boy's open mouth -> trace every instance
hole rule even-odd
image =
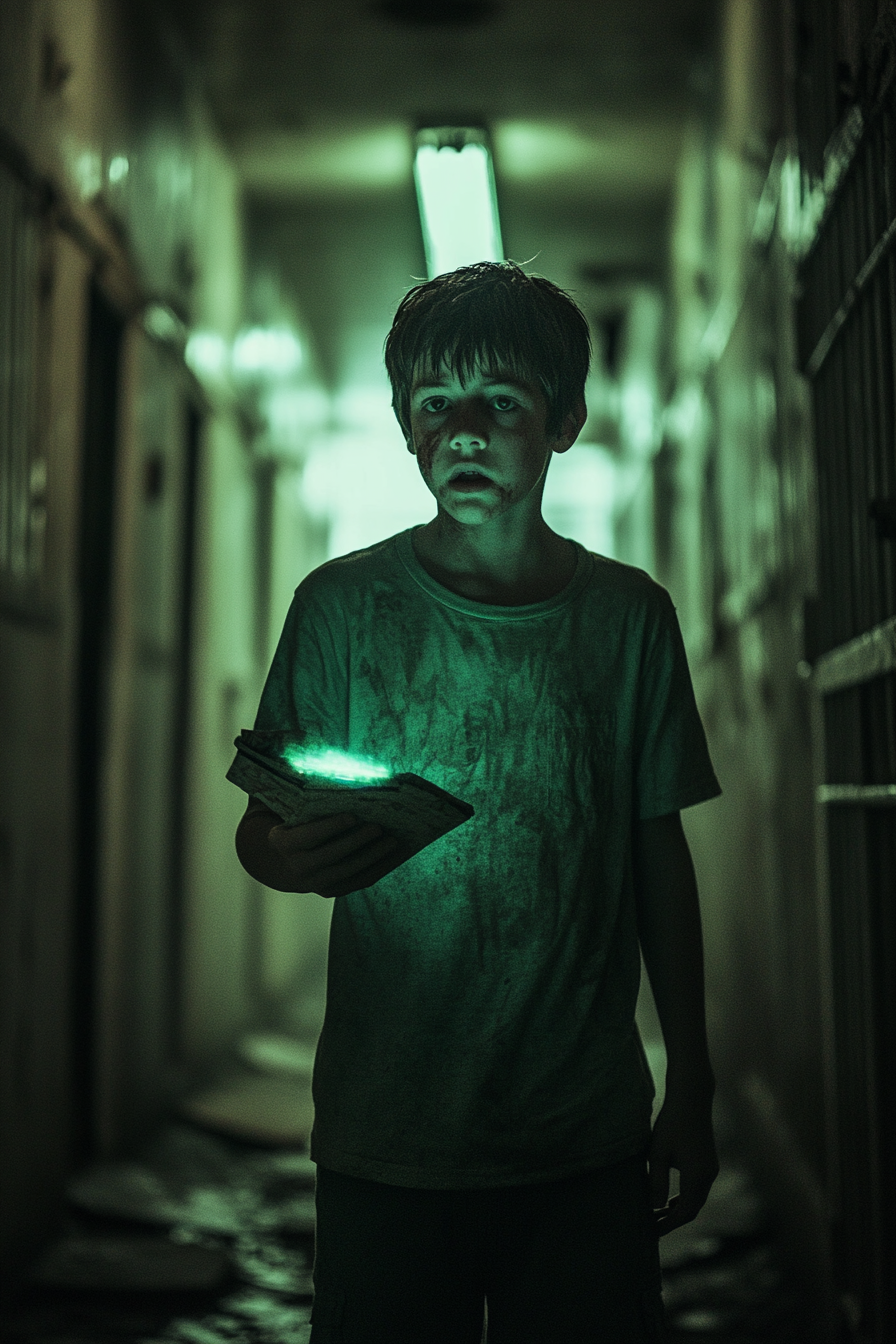
[[[491,479],[483,473],[473,468],[455,470],[449,479],[450,485],[462,488],[471,488],[487,486],[492,484]]]

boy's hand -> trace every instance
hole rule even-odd
[[[300,893],[315,893],[326,898],[344,895],[374,883],[396,866],[399,844],[397,838],[372,825],[361,825],[352,814],[341,814],[289,827],[268,808],[253,800],[239,825],[236,842],[238,857],[248,872],[265,885],[277,890]]]
[[[398,841],[394,836],[386,834],[376,825],[359,825],[357,818],[350,814],[341,814],[290,827],[283,824],[275,825],[268,834],[268,844],[278,854],[297,884],[293,889],[299,892],[315,892],[326,899],[344,895],[370,885],[390,869]]]
[[[719,1166],[712,1126],[712,1103],[680,1099],[667,1094],[653,1128],[648,1159],[652,1203],[660,1236],[694,1219],[702,1208],[719,1171]],[[679,1195],[669,1198],[670,1170],[673,1166],[679,1173]]]

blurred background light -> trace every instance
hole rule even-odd
[[[696,378],[685,383],[668,404],[662,414],[662,425],[664,433],[679,444],[688,445],[701,437],[707,416],[706,398],[702,385]]]
[[[103,182],[102,158],[99,152],[90,148],[80,148],[70,158],[71,170],[81,199],[86,201],[96,196],[101,189]]]
[[[129,161],[127,157],[122,155],[115,155],[110,161],[108,165],[107,172],[109,183],[116,184],[122,181],[127,177],[129,170]]]
[[[490,134],[503,185],[524,186],[531,192],[547,194],[561,192],[565,200],[621,201],[639,199],[645,202],[655,193],[670,189],[680,147],[680,129],[663,117],[646,112],[638,117],[603,114],[571,118],[499,119],[490,124]]]
[[[199,330],[191,333],[187,341],[184,353],[187,364],[200,382],[216,384],[225,380],[229,371],[230,355],[228,344],[222,336],[215,332]]]
[[[252,378],[273,379],[288,377],[300,367],[303,357],[302,345],[294,332],[286,326],[276,327],[250,327],[239,333],[234,342],[232,354],[232,368],[235,375]]]
[[[249,190],[280,198],[299,192],[321,199],[404,188],[411,174],[412,148],[405,123],[401,120],[358,125],[350,120],[346,124],[309,125],[289,130],[245,131],[235,139],[234,152],[241,179]]]
[[[414,163],[414,171],[429,278],[475,262],[503,260],[503,255],[492,159],[483,133],[473,128],[430,128],[418,133]]]
[[[180,317],[166,303],[153,301],[147,304],[143,312],[143,326],[146,333],[156,340],[177,347],[181,351],[185,350],[187,334],[185,325]]]
[[[568,452],[552,456],[545,482],[542,504],[542,513],[546,523],[560,536],[579,541],[587,550],[611,557],[615,555],[616,464],[611,454],[602,445],[578,442]]]
[[[651,455],[657,446],[658,422],[658,410],[652,388],[641,378],[633,376],[622,387],[620,401],[620,411],[621,427],[630,450],[637,459]]]
[[[378,418],[367,427],[341,426],[330,428],[312,440],[301,483],[302,502],[309,514],[327,525],[327,560],[376,544],[388,536],[427,521],[435,514],[435,503],[418,470],[416,461],[407,451],[397,426]],[[385,396],[385,407],[392,413]]]
[[[312,385],[286,385],[273,386],[264,398],[260,408],[268,429],[271,441],[280,453],[290,457],[303,457],[310,438],[320,433],[328,421],[330,413],[330,399],[322,388]]]

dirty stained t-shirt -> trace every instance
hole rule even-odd
[[[422,775],[472,804],[476,815],[371,887],[335,900],[330,935],[326,1012],[312,1079],[315,1113],[310,1156],[320,1165],[357,1177],[421,1189],[494,1187],[556,1179],[641,1152],[649,1138],[653,1086],[635,1023],[640,967],[632,877],[632,822],[682,809],[720,793],[699,718],[675,611],[667,592],[642,571],[577,548],[577,570],[566,588],[549,600],[525,606],[497,607],[460,597],[433,580],[416,559],[411,528],[377,545],[327,562],[297,588],[262,696],[256,727],[295,729],[297,737]]]

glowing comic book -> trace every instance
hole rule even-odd
[[[290,826],[340,813],[353,813],[363,824],[373,823],[399,837],[401,842],[395,856],[394,868],[475,815],[473,807],[424,778],[409,772],[392,775],[384,768],[334,752],[307,752],[288,732],[245,730],[235,740],[237,755],[225,777],[268,807]]]

